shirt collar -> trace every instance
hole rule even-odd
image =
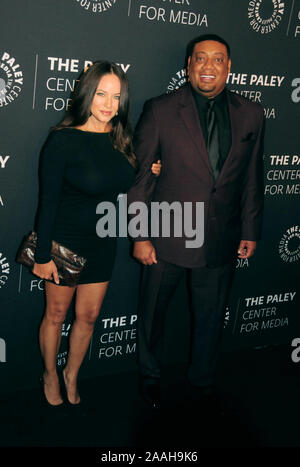
[[[207,103],[210,99],[200,94],[190,85],[191,90],[193,95],[196,102],[197,107],[200,109],[206,109],[207,107]],[[222,92],[215,97],[214,100],[216,104],[222,106],[226,101],[226,88],[224,88]]]

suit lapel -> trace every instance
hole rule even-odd
[[[229,114],[231,129],[231,139],[232,141],[230,150],[226,159],[227,160],[231,158],[233,153],[233,148],[236,146],[237,140],[239,121],[239,113],[238,108],[239,110],[240,105],[237,101],[232,98],[233,97],[232,93],[228,92],[227,93],[227,98]]]
[[[208,169],[212,176],[214,176],[212,168],[209,159],[199,119],[198,113],[194,99],[191,91],[188,85],[181,89],[181,94],[179,102],[179,113],[190,135],[191,139],[195,145],[198,153],[200,154],[206,164]]]
[[[208,154],[199,119],[198,113],[194,99],[189,86],[184,86],[181,90],[181,94],[179,102],[179,112],[182,119],[198,152],[204,161],[213,178],[214,176]],[[217,184],[219,182],[231,161],[233,157],[238,143],[239,125],[240,111],[239,113],[240,104],[234,97],[233,93],[227,91],[227,97],[228,107],[231,129],[231,137],[232,143],[227,157],[224,163],[216,182]]]
[[[239,109],[240,105],[239,102],[234,99],[234,94],[227,91],[227,98],[229,115],[231,128],[231,146],[229,152],[218,177],[216,183],[218,183],[222,177],[227,168],[230,164],[235,152],[235,148],[237,147],[238,138],[239,120]]]

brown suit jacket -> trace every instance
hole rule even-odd
[[[256,240],[260,239],[263,205],[263,148],[264,116],[262,107],[234,93],[227,91],[228,104],[232,136],[232,145],[218,178],[214,178],[200,124],[196,106],[189,83],[175,92],[152,99],[145,103],[144,109],[136,128],[134,144],[139,166],[135,184],[128,193],[128,202],[141,201],[150,206],[151,201],[186,202],[204,201],[204,245],[198,248],[186,248],[187,236],[166,238],[161,237],[153,238],[149,237],[156,249],[158,258],[181,266],[192,268],[207,265],[213,267],[225,264],[236,258],[239,240]],[[162,162],[162,170],[159,177],[154,177],[151,171],[151,164],[159,158]]]

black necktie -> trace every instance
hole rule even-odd
[[[214,173],[215,179],[217,179],[219,172],[218,168],[219,154],[219,148],[218,127],[217,123],[216,114],[214,108],[215,103],[213,99],[208,102],[207,121],[207,149],[209,156],[211,165]]]

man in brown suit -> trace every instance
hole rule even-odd
[[[225,308],[235,264],[237,258],[249,258],[253,255],[261,230],[263,203],[263,149],[264,115],[261,106],[227,90],[225,86],[231,63],[229,45],[221,37],[209,34],[197,37],[187,45],[187,61],[188,83],[172,93],[158,97],[146,102],[135,133],[135,150],[140,166],[135,185],[128,194],[128,202],[142,201],[149,206],[151,202],[185,203],[190,202],[195,207],[197,202],[204,202],[204,242],[202,246],[187,248],[186,235],[165,237],[134,238],[133,256],[144,265],[138,321],[138,359],[144,395],[154,408],[159,406],[159,389],[164,317],[167,306],[183,274],[187,271],[191,298],[192,324],[192,338],[191,359],[188,373],[189,381],[200,394],[212,394]],[[162,171],[160,177],[154,178],[148,168],[158,159],[162,160]]]

